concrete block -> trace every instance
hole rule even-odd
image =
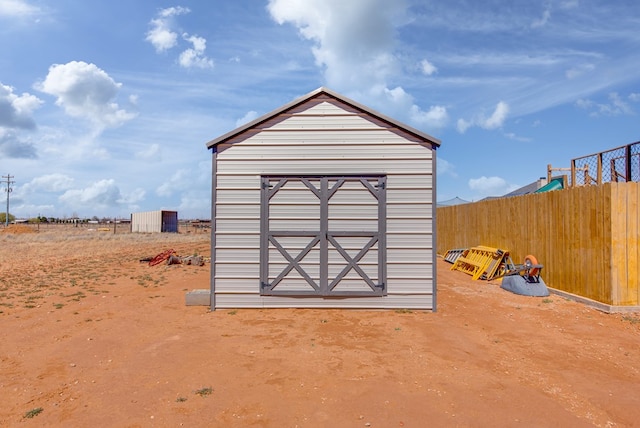
[[[186,306],[211,306],[211,295],[209,289],[196,289],[186,293]]]

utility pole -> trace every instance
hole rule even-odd
[[[2,176],[3,181],[2,179],[0,182],[6,184],[5,192],[7,193],[6,212],[5,223],[5,227],[7,227],[9,223],[9,207],[10,193],[11,193],[13,189],[12,189],[11,185],[15,183],[15,181],[10,180],[15,177],[9,174],[6,176]]]

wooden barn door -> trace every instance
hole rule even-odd
[[[381,296],[386,294],[386,176],[263,176],[261,198],[261,257],[260,278],[262,295],[312,296]]]

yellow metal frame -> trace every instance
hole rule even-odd
[[[483,279],[490,280],[499,275],[501,267],[509,256],[508,251],[490,247],[482,246],[476,246],[464,251],[457,259],[450,270],[457,270],[465,273],[471,275],[473,280]]]

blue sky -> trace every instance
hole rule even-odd
[[[571,159],[638,141],[640,137],[640,4],[635,0],[498,1],[452,0],[282,0],[188,1],[173,2],[0,0],[0,173],[15,176],[10,211],[18,217],[127,216],[132,212],[162,209],[178,210],[180,218],[210,218],[211,156],[204,143],[323,85],[442,140],[438,155],[438,201],[458,196],[469,201],[504,194],[546,175],[546,166],[569,167]]]

